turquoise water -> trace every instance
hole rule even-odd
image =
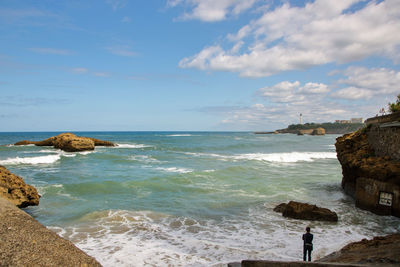
[[[334,147],[336,135],[316,136],[300,136],[288,134],[270,135],[256,135],[251,133],[189,132],[86,132],[77,134],[116,142],[118,147],[98,147],[92,152],[68,153],[48,147],[24,146],[0,146],[0,163],[36,187],[41,195],[40,206],[25,209],[36,219],[72,242],[107,266],[213,266],[247,258],[264,259],[301,260],[302,246],[301,235],[307,225],[311,225],[315,238],[314,258],[321,257],[340,248],[348,242],[399,231],[399,219],[392,217],[381,217],[355,208],[353,200],[344,195],[340,187],[341,171]],[[284,218],[271,210],[278,204],[292,200],[307,202],[332,209],[339,214],[339,223],[309,222]],[[58,133],[0,133],[0,145],[7,145],[22,140],[42,140]]]

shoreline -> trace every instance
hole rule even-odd
[[[371,237],[373,236],[368,236]],[[226,261],[225,260],[225,262],[226,262]]]

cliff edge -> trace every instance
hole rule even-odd
[[[382,215],[392,215],[400,217],[400,121],[400,113],[385,116],[385,118],[372,118],[366,121],[367,127],[350,134],[337,138],[336,147],[337,155],[338,159],[342,166],[342,187],[346,193],[355,198],[356,206],[363,209]]]

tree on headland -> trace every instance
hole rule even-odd
[[[397,97],[397,98],[396,102],[392,103],[387,104],[389,105],[389,109],[391,113],[398,112],[400,111],[400,93]]]

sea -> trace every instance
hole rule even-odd
[[[316,260],[339,249],[350,242],[400,231],[400,218],[388,216],[379,216],[355,207],[354,200],[343,193],[341,186],[342,175],[334,145],[337,135],[316,136],[285,134],[258,135],[250,132],[75,132],[76,134],[114,142],[119,145],[115,147],[96,147],[94,151],[71,153],[48,147],[10,145],[21,140],[42,140],[60,133],[40,132],[4,133],[0,134],[0,163],[38,189],[41,197],[39,206],[25,208],[27,212],[42,224],[70,241],[105,266],[224,266],[228,263],[249,259],[297,261],[302,259],[302,235],[305,231],[305,227],[310,226],[314,237],[313,259]],[[334,210],[340,219],[337,223],[329,222],[306,221],[286,218],[273,210],[278,204],[292,200],[309,203]]]

